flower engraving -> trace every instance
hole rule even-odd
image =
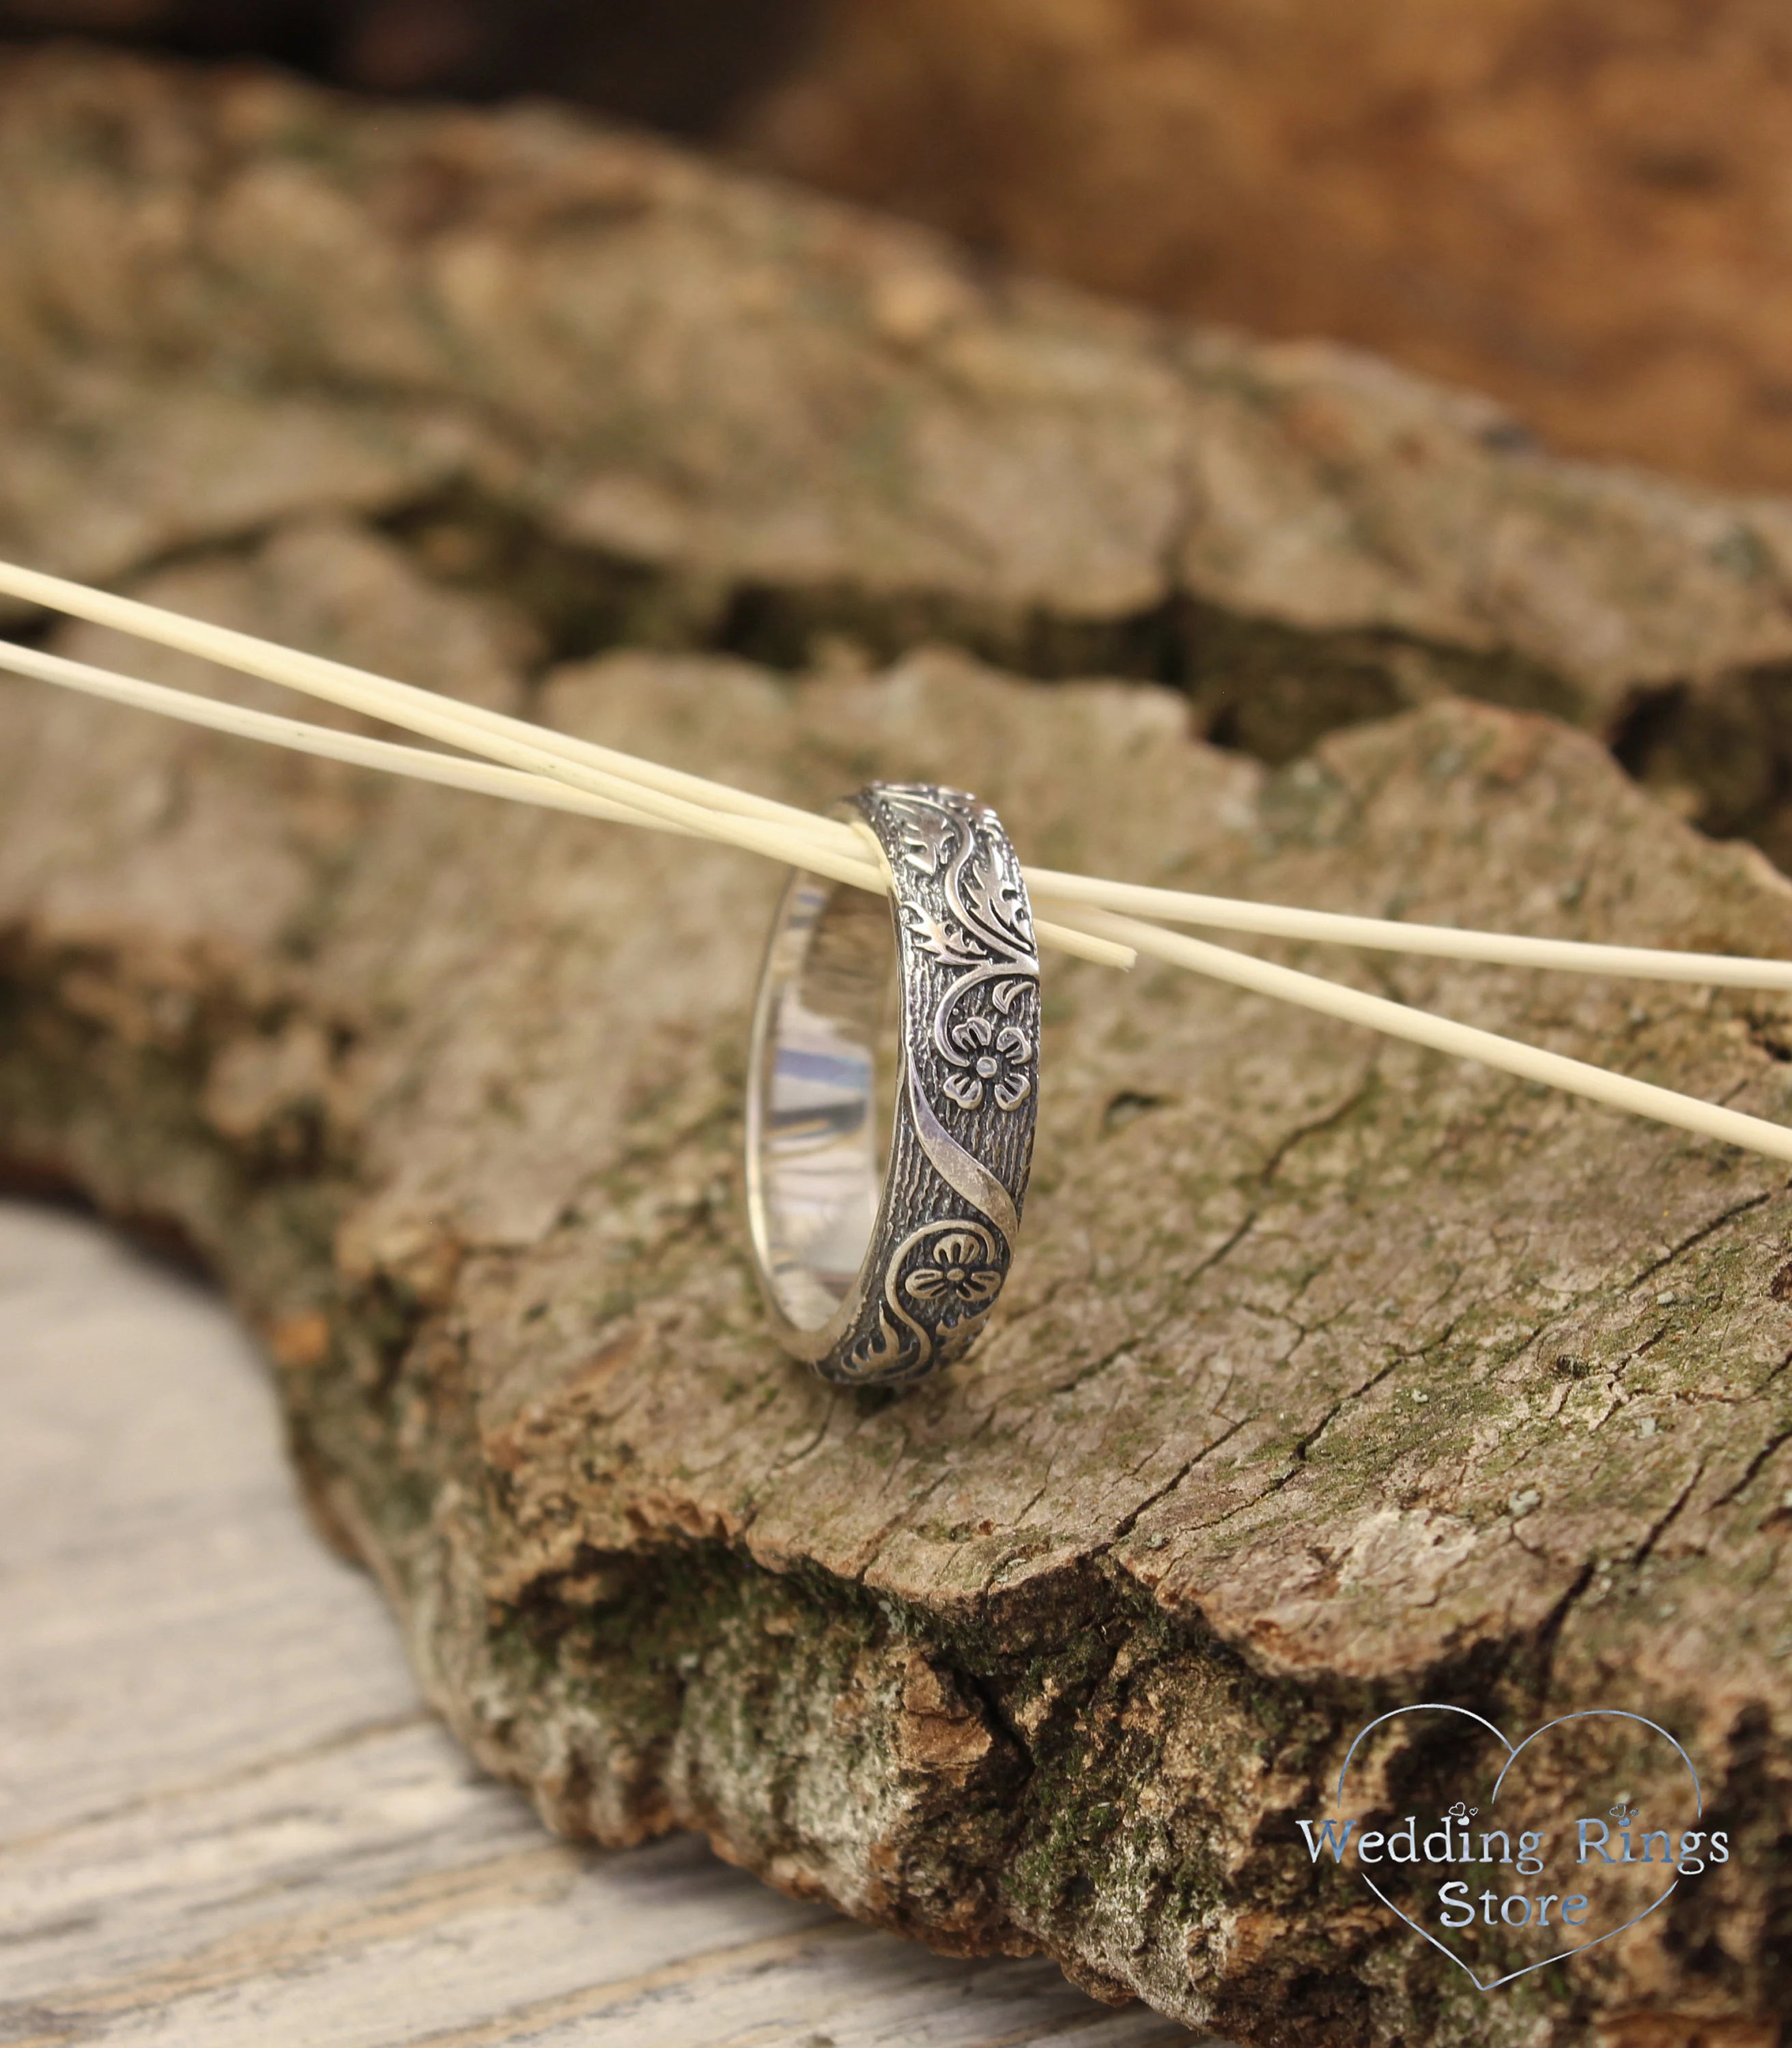
[[[1014,1022],[999,1022],[983,1014],[972,1014],[953,1021],[946,1034],[949,1042],[966,1063],[961,1069],[948,1074],[941,1084],[944,1092],[967,1111],[981,1106],[987,1090],[1001,1110],[1011,1112],[1026,1101],[1034,1086],[1029,1068],[1034,1055],[1030,1035]]]
[[[967,1229],[945,1232],[933,1244],[928,1259],[910,1271],[902,1281],[902,1290],[914,1301],[941,1309],[941,1324],[949,1329],[962,1318],[978,1316],[987,1309],[1001,1286],[1001,1270],[991,1263],[983,1235]]]

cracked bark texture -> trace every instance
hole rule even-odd
[[[691,1826],[773,1881],[950,1949],[1045,1949],[1083,1981],[1253,2040],[1572,2042],[1691,2038],[1669,2019],[1765,2023],[1784,2005],[1787,1624],[1775,1577],[1786,1526],[1788,1200],[1779,1169],[1170,974],[1052,965],[1039,1158],[1022,1250],[999,1325],[968,1365],[898,1400],[824,1387],[767,1341],[743,1247],[739,1151],[746,1014],[777,875],[745,858],[362,778],[31,691],[0,696],[0,1155],[185,1239],[223,1279],[274,1356],[300,1468],[325,1527],[382,1576],[431,1695],[480,1761],[528,1787],[553,1825],[618,1842]],[[1663,816],[1591,740],[1542,719],[1452,700],[1328,739],[1311,759],[1274,771],[1193,739],[1181,699],[1142,685],[1022,684],[942,651],[877,680],[793,681],[719,658],[620,654],[528,681],[515,622],[429,584],[390,541],[313,522],[241,556],[163,572],[153,595],[370,662],[426,657],[456,687],[640,751],[816,803],[875,773],[964,778],[999,803],[1022,845],[1051,860],[1328,904],[1699,947],[1792,948],[1792,891],[1751,849],[1712,846]],[[1484,2002],[1422,1945],[1313,1876],[1293,1831],[1369,1713],[1414,1697],[1454,1697],[1522,1724],[1617,1690],[1695,1746],[1740,1844],[1729,1869],[1553,1984]],[[1781,1117],[1792,1112],[1783,1003],[1410,964],[1356,963],[1368,984]],[[84,629],[64,642],[103,659],[123,650]]]
[[[351,506],[405,531],[443,576],[526,594],[563,654],[626,642],[727,649],[782,666],[871,665],[941,634],[1031,674],[1128,673],[1185,688],[1213,735],[1270,758],[1290,759],[1323,731],[1453,690],[1564,716],[1600,733],[1703,824],[1792,853],[1785,696],[1792,659],[1792,518],[1781,501],[1739,499],[1545,456],[1499,408],[1335,347],[1263,344],[1124,312],[1067,290],[990,274],[938,239],[538,107],[492,116],[355,103],[255,74],[184,72],[94,53],[36,50],[0,58],[0,549],[97,579],[308,510]]]
[[[1780,1169],[1173,975],[1050,964],[1040,1147],[1021,1258],[987,1344],[938,1384],[882,1402],[812,1382],[766,1342],[743,1246],[739,1158],[747,1010],[777,875],[742,857],[360,777],[9,685],[0,689],[0,1159],[196,1251],[266,1339],[320,1522],[382,1576],[430,1693],[479,1759],[529,1787],[551,1822],[616,1842],[689,1825],[773,1881],[951,1949],[1043,1949],[1082,1980],[1256,2042],[1765,2042],[1787,2003],[1788,1627],[1775,1578],[1788,1526],[1789,1203]],[[1755,676],[1790,632],[1769,541],[1784,517],[1508,448],[1473,407],[1349,359],[1177,337],[1056,294],[976,283],[930,243],[546,117],[374,116],[292,88],[56,56],[14,65],[4,85],[10,547],[159,599],[814,804],[879,774],[962,780],[995,801],[1031,859],[1334,907],[1709,948],[1792,948],[1792,894],[1756,852],[1702,841],[1625,778],[1594,735],[1444,696],[1273,766],[1204,744],[1212,696],[1115,681],[1038,688],[943,650],[846,673],[922,628],[1045,660],[1216,634],[1234,704],[1308,705],[1345,654],[1389,677],[1548,677],[1560,705],[1600,731],[1649,678]],[[1617,1694],[1694,1747],[1737,1856],[1569,1975],[1486,2002],[1395,1924],[1313,1875],[1294,1830],[1372,1712],[1441,1697],[1519,1725]],[[1327,971],[1774,1117],[1792,1114],[1784,1003],[1346,956]],[[56,645],[204,688],[204,673],[82,628]],[[1312,408],[1371,435],[1354,459],[1298,455]],[[1516,526],[1515,584],[1473,582]],[[1389,1766],[1413,1797],[1433,1789],[1417,1749]],[[694,644],[561,657],[619,636]]]

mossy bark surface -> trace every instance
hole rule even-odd
[[[747,1007],[776,875],[744,857],[361,778],[18,689],[2,700],[0,1148],[10,1162],[179,1231],[266,1336],[306,1483],[325,1525],[385,1580],[431,1694],[483,1763],[528,1786],[555,1825],[618,1842],[688,1825],[771,1879],[948,1948],[1045,1948],[1084,1980],[1255,2040],[1578,2040],[1589,2019],[1637,2012],[1764,2020],[1784,2001],[1780,1808],[1788,1752],[1784,1602],[1789,1201],[1779,1169],[1170,974],[1051,965],[1036,1187],[1004,1313],[972,1361],[899,1399],[825,1387],[767,1341],[742,1239],[740,1119]],[[875,774],[960,777],[997,801],[1022,846],[1052,861],[1322,903],[1701,947],[1792,948],[1792,892],[1755,853],[1703,843],[1631,787],[1593,742],[1543,720],[1452,702],[1332,739],[1309,761],[1273,772],[1191,740],[1177,698],[1132,685],[1026,686],[940,655],[879,680],[794,685],[735,663],[626,655],[556,673],[536,701],[549,721],[813,803]],[[1312,1867],[1296,1836],[1364,1720],[1411,1699],[1453,1699],[1514,1726],[1610,1703],[1658,1719],[1697,1753],[1740,1844],[1735,1862],[1561,1980],[1486,2003],[1406,1930]],[[1791,1113],[1779,1001],[1346,958],[1353,979],[1772,1115]],[[371,543],[310,534],[304,602],[383,563],[391,627],[414,635],[431,599]],[[252,565],[213,573],[209,608],[287,627]],[[1433,1790],[1418,1742],[1386,1766],[1409,1799]],[[336,646],[389,654],[366,627]]]
[[[382,1577],[431,1693],[479,1759],[528,1787],[554,1824],[617,1842],[689,1825],[774,1881],[952,1949],[1043,1949],[1081,1979],[1255,2042],[1761,2042],[1788,2003],[1786,1539],[1791,1209],[1780,1169],[1176,976],[1049,963],[1040,1141],[1021,1257],[989,1340],[964,1367],[898,1400],[826,1389],[768,1344],[743,1247],[739,1164],[747,1009],[778,876],[744,857],[370,778],[0,685],[0,1158],[196,1249],[266,1339],[320,1520]],[[1701,840],[1623,776],[1600,739],[1647,690],[1771,692],[1792,641],[1776,539],[1786,517],[1523,453],[1477,408],[1350,359],[1166,333],[1071,298],[979,281],[933,244],[545,116],[375,115],[291,88],[48,56],[0,74],[7,549],[812,805],[882,774],[954,780],[995,801],[1030,859],[1337,909],[1712,949],[1792,952],[1792,892],[1756,852]],[[1590,1705],[1648,1713],[1694,1751],[1733,1857],[1617,1941],[1490,2000],[1299,1841],[1358,1728],[1424,1698],[1467,1705],[1512,1730]],[[1771,1117],[1792,1115],[1792,1014],[1781,1001],[1345,956],[1307,964]],[[1053,672],[1177,657],[1186,687],[1021,681],[944,651],[866,668],[930,631]],[[1391,1801],[1455,1798],[1436,1751],[1415,1736],[1380,1759]],[[83,629],[67,650],[204,688],[216,677]],[[1592,730],[1438,692],[1491,683]],[[1278,767],[1204,743],[1210,727],[1274,754],[1373,710]],[[1542,1786],[1538,1817],[1565,1826],[1575,1787]]]

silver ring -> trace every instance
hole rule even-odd
[[[867,826],[892,882],[888,909],[868,893],[798,870],[785,887],[767,948],[755,1009],[747,1104],[747,1187],[754,1262],[778,1338],[829,1380],[863,1386],[907,1383],[964,1355],[983,1329],[1010,1267],[1030,1163],[1036,1112],[1040,974],[1030,909],[1017,856],[993,811],[966,793],[930,785],[879,784],[863,790],[840,811]]]

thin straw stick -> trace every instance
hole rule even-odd
[[[1304,910],[1121,882],[1032,867],[1026,871],[1029,889],[1041,899],[1065,904],[1084,904],[1169,922],[1476,962],[1761,990],[1792,991],[1792,962],[1488,933]]]
[[[645,778],[631,756],[628,775],[566,754],[568,735],[379,676],[52,578],[8,568],[0,569],[0,589],[41,598],[80,615],[281,684],[525,771],[554,778],[708,836],[789,861],[801,835],[797,865],[860,886],[863,853],[848,828],[789,806],[789,819],[744,808],[747,793],[729,792],[739,802],[716,805],[711,793],[724,786],[666,772]],[[699,798],[667,792],[659,785],[669,778],[696,785]],[[591,754],[606,755],[608,751],[572,743]]]
[[[883,870],[855,845],[855,858],[846,861],[777,826],[747,820],[704,818],[700,824],[677,821],[545,776],[336,731],[214,700],[0,640],[0,669],[220,731],[356,766],[410,776],[426,782],[615,822],[739,845],[879,894],[888,893]],[[1038,920],[1034,929],[1041,941],[1101,964],[1129,968],[1137,957],[1132,949],[1046,920]]]
[[[1123,915],[1092,907],[1080,914],[1088,929],[1169,963],[1453,1056],[1462,1057],[1613,1107],[1792,1162],[1792,1129],[1560,1055]]]
[[[1128,965],[1138,951],[1194,971],[1596,1101],[1792,1162],[1792,1130],[1480,1030],[1088,905],[1072,926],[1039,925],[1040,935],[1089,956]],[[845,860],[772,822],[708,812],[697,805],[646,793],[641,807],[570,787],[559,780],[308,725],[135,679],[41,652],[0,642],[0,667],[236,735],[455,786],[611,820],[723,840],[882,894],[887,885],[881,867],[861,851]]]
[[[510,767],[568,784],[661,822],[822,873],[829,878],[877,890],[868,879],[863,851],[849,834],[842,850],[780,823],[723,812],[642,785],[601,770],[560,760],[542,746],[494,732],[475,739],[466,713],[474,708],[429,692],[345,670],[340,677],[318,677],[308,673],[315,657],[293,657],[302,666],[291,680],[270,673],[269,680],[290,680],[296,688],[452,745],[469,746]],[[549,730],[515,722],[519,731],[545,738]],[[277,669],[280,664],[270,661],[254,672]]]
[[[692,836],[688,830],[557,782],[495,765],[335,730],[134,678],[62,657],[0,641],[0,669],[183,722],[356,766],[374,768],[471,792],[500,796],[577,814]]]
[[[303,692],[532,772],[565,776],[577,786],[626,801],[615,784],[627,781],[649,792],[739,816],[783,823],[856,859],[859,851],[849,826],[786,804],[634,757],[555,730],[359,669],[1,560],[0,592]]]
[[[830,861],[862,858],[849,824],[422,688],[2,561],[0,591],[331,700],[522,770],[547,777],[654,815],[671,825],[785,859],[769,844],[708,831],[700,812],[778,823],[811,842],[815,851],[798,864],[865,886]],[[1792,964],[1488,933],[1263,905],[1030,868],[1025,878],[1041,898],[1225,929],[1500,964],[1754,988],[1792,990]],[[1054,923],[1053,942],[1096,958],[1071,941],[1081,921]]]

